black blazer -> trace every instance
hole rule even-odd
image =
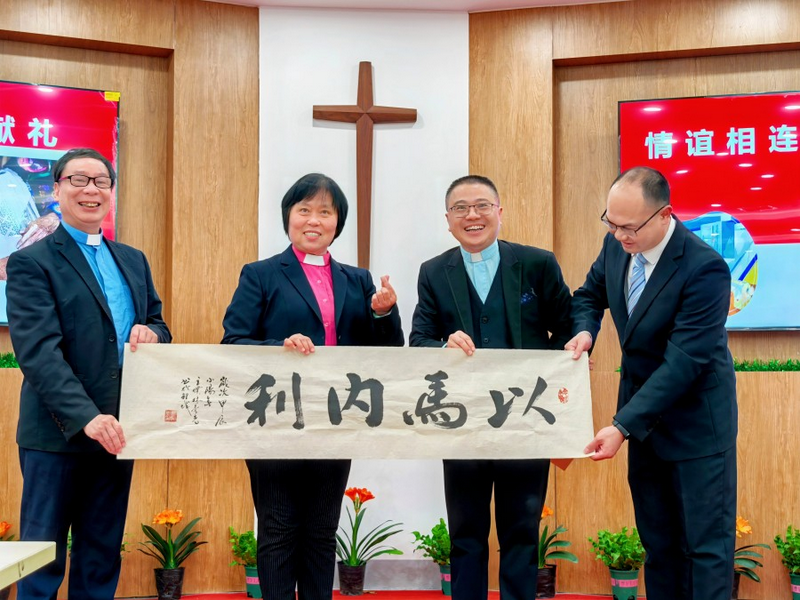
[[[245,265],[241,273],[239,283],[223,320],[224,334],[222,344],[282,345],[285,338],[297,333],[309,336],[315,345],[324,345],[325,337],[324,327],[316,298],[299,261],[290,246],[282,253],[267,259]],[[330,263],[333,285],[337,341],[338,345],[369,346],[403,346],[404,339],[397,307],[384,317],[376,318],[371,308],[371,300],[376,291],[371,275],[367,270],[341,264],[331,259]]]
[[[720,255],[676,219],[675,231],[654,269],[630,318],[627,313],[626,280],[630,257],[610,233],[606,236],[599,256],[592,266],[582,287],[575,291],[573,301],[574,332],[588,331],[596,340],[604,310],[609,307],[619,337],[622,353],[621,378],[616,419],[638,441],[649,439],[655,452],[664,460],[686,460],[723,452],[734,445],[737,432],[737,410],[734,372],[725,326],[729,308],[731,278],[729,268]]]
[[[119,415],[120,373],[116,334],[110,310],[97,280],[78,245],[64,228],[60,226],[52,235],[10,256],[7,271],[8,320],[13,347],[24,376],[21,392],[17,443],[24,448],[56,452],[101,451],[101,445],[87,437],[81,429],[98,414]],[[143,253],[129,246],[107,240],[106,244],[130,287],[135,311],[134,324],[146,324],[156,333],[161,343],[171,342],[171,335],[161,315],[162,304],[154,288],[149,265]]]
[[[553,253],[538,248],[502,241],[499,242],[500,262],[497,273],[502,276],[503,294],[513,348],[534,349],[562,349],[571,336],[570,293]],[[453,332],[460,330],[475,338],[468,287],[470,283],[459,247],[455,247],[421,265],[418,283],[418,303],[415,309],[410,337],[410,346],[442,347]]]

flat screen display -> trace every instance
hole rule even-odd
[[[37,241],[57,228],[61,216],[59,206],[53,195],[52,165],[68,150],[75,147],[92,147],[107,157],[118,171],[118,141],[119,93],[115,92],[0,81],[0,325],[7,325],[6,302],[6,263],[11,253]],[[116,186],[112,192],[112,207],[102,225],[104,236],[113,240],[115,236],[116,210]]]
[[[729,266],[732,276],[731,302],[727,324],[728,329],[789,329],[800,328],[800,206],[800,137],[800,92],[626,101],[619,103],[620,166],[623,171],[634,166],[649,166],[662,172],[670,182],[673,210],[686,226],[721,254]]]

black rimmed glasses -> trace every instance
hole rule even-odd
[[[90,177],[84,175],[76,174],[74,175],[66,176],[59,179],[58,181],[69,180],[70,184],[75,187],[87,187],[90,182],[94,182],[94,185],[99,189],[110,189],[113,185],[113,178],[106,176]]]
[[[634,228],[623,226],[619,226],[613,223],[606,218],[607,210],[604,211],[600,218],[601,222],[608,228],[611,233],[614,233],[618,231],[624,235],[630,237],[635,237],[638,232],[644,227],[657,215],[665,208],[669,206],[669,204],[662,206],[638,227]]]
[[[457,218],[463,218],[467,216],[472,209],[474,209],[477,215],[484,216],[490,215],[494,207],[498,206],[498,204],[487,202],[479,202],[471,205],[463,204],[457,204],[449,208],[448,211]]]

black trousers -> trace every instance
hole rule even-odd
[[[257,566],[264,600],[294,600],[297,587],[299,600],[331,600],[336,556],[336,534],[350,468],[350,460],[246,460],[251,480],[251,487],[258,520],[258,543]]]
[[[691,460],[670,462],[659,459],[648,444],[631,440],[629,448],[629,480],[638,528],[646,554],[644,573],[648,600],[729,600],[732,586],[735,531],[737,477],[735,447],[723,453]]]
[[[538,554],[539,525],[549,476],[549,460],[444,460],[445,497],[451,537],[452,600],[486,600],[488,592],[488,566],[489,552],[488,539],[491,521],[490,506],[493,488],[495,497],[495,518],[500,549],[500,593],[502,600],[529,600],[535,598],[538,572]]]
[[[72,531],[68,597],[82,600],[114,600],[121,567],[120,548],[123,536],[134,461],[120,460],[104,451],[88,453],[56,453],[20,448],[19,452],[23,481],[21,508],[20,539],[27,541],[56,541],[56,560],[18,581],[18,600],[55,600],[65,574],[67,533],[71,525]]]

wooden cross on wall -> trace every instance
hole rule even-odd
[[[373,124],[398,123],[415,123],[417,118],[417,109],[374,106],[372,67],[371,62],[361,61],[359,67],[357,105],[349,105],[313,106],[313,119],[343,122],[356,123],[357,171],[357,206],[358,266],[369,270],[370,256],[373,132]]]

